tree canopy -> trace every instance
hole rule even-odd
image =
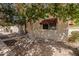
[[[38,18],[43,18],[43,19],[48,17],[50,15],[57,18],[64,20],[75,20],[76,23],[78,23],[79,19],[79,5],[78,7],[79,4],[75,3],[75,4],[72,3],[68,4],[64,3],[66,4],[62,3],[59,4],[57,3],[45,4],[47,3],[41,4],[43,3],[39,4],[41,3],[33,4],[35,3],[30,4],[26,3],[28,4],[13,4],[7,3],[5,4],[0,4],[2,7],[1,9],[0,7],[0,12],[3,12],[5,17],[3,18],[6,18],[6,22],[16,23],[23,24],[27,21],[27,22],[31,21],[35,22],[35,21],[40,19]]]

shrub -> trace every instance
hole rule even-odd
[[[68,42],[78,42],[79,40],[79,32],[77,31],[75,31],[71,33],[72,35],[73,36],[69,37]]]

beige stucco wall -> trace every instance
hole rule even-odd
[[[41,19],[43,20],[38,21],[34,23],[33,22],[33,27],[32,31],[35,35],[37,37],[46,38],[47,39],[51,39],[60,40],[61,38],[61,40],[66,38],[67,34],[67,27],[66,29],[67,25],[67,22],[65,22],[58,20],[57,27],[57,29],[55,30],[48,30],[42,29],[42,25],[40,25],[40,22],[45,19]],[[29,32],[30,30],[31,32],[30,24],[28,22],[28,28],[27,26]],[[65,35],[65,33],[66,33],[66,34]]]

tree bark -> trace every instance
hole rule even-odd
[[[33,25],[32,20],[29,20],[30,24],[30,29],[32,33],[33,31]]]
[[[25,34],[29,33],[28,32],[26,28],[27,28],[27,23],[26,20],[24,25],[25,27]]]

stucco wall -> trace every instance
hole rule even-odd
[[[42,24],[41,26],[40,23],[42,20],[38,21],[37,22],[33,24],[33,32],[37,38],[38,37],[49,39],[61,40],[65,40],[67,38],[68,34],[67,23],[66,22],[64,23],[63,21],[59,21],[58,19],[57,28],[56,30],[46,30],[42,28]]]

